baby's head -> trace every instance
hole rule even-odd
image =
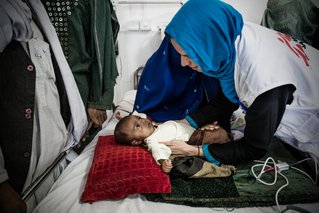
[[[128,115],[120,120],[117,124],[114,131],[115,140],[120,144],[127,145],[139,145],[143,143],[145,139],[151,135],[154,132],[155,128],[152,123],[151,121],[146,118],[143,118],[139,116],[133,115]]]

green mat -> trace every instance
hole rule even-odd
[[[145,194],[146,198],[151,201],[172,203],[192,206],[211,207],[225,207],[230,208],[234,207],[265,206],[269,206],[276,205],[275,198],[276,191],[287,182],[278,174],[278,179],[276,184],[272,186],[263,185],[254,178],[251,173],[251,166],[256,163],[249,163],[238,166],[236,173],[233,176],[225,178],[203,179],[171,178],[172,190],[172,194]],[[319,202],[319,187],[313,184],[310,179],[303,174],[291,169],[282,173],[289,179],[289,185],[280,191],[278,198],[279,204],[308,203]],[[279,139],[274,138],[267,154],[262,160],[264,160],[268,157],[272,157],[276,160],[283,161],[289,163],[298,162],[290,153]],[[274,173],[269,172],[263,176],[263,181],[272,182]],[[257,167],[255,173],[259,173]]]

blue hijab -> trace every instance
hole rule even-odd
[[[195,111],[198,107],[203,99],[204,95],[210,100],[217,94],[217,80],[194,71],[188,67],[182,67],[180,61],[180,55],[171,44],[168,38],[165,37],[157,51],[150,57],[145,66],[139,82],[134,106],[134,110],[145,113],[153,120],[157,122],[164,122],[168,120],[174,120],[183,119],[188,114]],[[205,93],[204,88],[206,88],[207,95]]]
[[[173,18],[166,28],[165,32],[170,38],[174,39],[191,59],[201,68],[203,73],[208,76],[217,78],[220,82],[224,94],[231,102],[238,103],[238,98],[235,90],[234,81],[234,69],[236,57],[235,42],[236,38],[241,32],[243,26],[243,22],[241,14],[228,4],[218,0],[188,0]]]

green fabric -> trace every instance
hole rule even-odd
[[[264,26],[275,30],[289,35],[299,40],[309,44],[318,49],[319,49],[319,9],[313,4],[311,0],[269,0],[261,23]]]
[[[57,32],[64,52],[72,71],[85,106],[100,109],[111,109],[114,95],[114,86],[118,72],[116,64],[115,45],[119,29],[119,24],[117,18],[110,0],[71,0],[67,1],[51,0],[42,0],[42,1]]]
[[[110,1],[100,0],[89,1],[94,4],[91,6],[91,33],[95,36],[92,36],[92,47],[95,51],[93,54],[95,59],[92,65],[92,85],[91,92],[88,105],[95,108],[102,109],[111,109],[112,107],[114,92],[114,87],[118,73],[116,63],[115,49],[115,45],[117,37],[119,30],[119,25],[113,6]]]
[[[74,76],[80,93],[85,106],[87,107],[87,103],[89,95],[91,69],[90,68],[93,61],[92,53],[94,50],[90,48],[91,39],[90,38],[90,17],[90,10],[86,9],[90,7],[90,3],[86,0],[81,0],[78,5],[73,7],[71,11],[71,15],[68,16],[68,35],[63,39],[68,39],[68,42],[66,42],[63,49],[66,56],[69,64]],[[59,33],[59,38],[61,42],[62,37]]]
[[[261,206],[268,206],[275,205],[275,196],[276,192],[286,181],[279,175],[277,183],[273,186],[266,186],[255,180],[255,179],[251,174],[251,166],[256,163],[249,163],[238,166],[236,173],[232,176],[227,178],[205,179],[183,179],[181,178],[171,179],[172,189],[172,194],[149,194],[145,195],[147,199],[152,201],[173,203],[194,206],[217,207],[238,207]],[[300,173],[290,169],[284,173],[289,180],[289,186],[280,191],[279,196],[279,204],[285,204],[300,203],[315,202],[319,202],[319,187],[314,185],[307,177]],[[286,149],[280,140],[275,137],[269,148],[269,151],[263,160],[270,156],[277,160],[293,163],[297,161]],[[268,173],[263,180],[271,179],[273,173]],[[259,173],[257,169],[255,173]]]
[[[145,194],[146,198],[151,201],[172,203],[192,206],[203,207],[231,207],[234,199],[239,197],[239,195],[233,180],[232,177],[226,177],[224,178],[219,178],[213,179],[209,178],[195,179],[175,178],[171,178],[172,191],[171,194]]]

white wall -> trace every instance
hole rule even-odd
[[[144,65],[147,60],[158,47],[161,42],[161,34],[159,28],[168,23],[181,6],[180,2],[186,2],[186,0],[128,0],[124,1],[120,0],[113,0],[113,2],[121,27],[118,38],[119,50],[119,55],[117,59],[118,67],[120,75],[117,79],[117,84],[115,88],[115,93],[114,102],[116,105],[126,92],[134,88],[134,72],[139,66]],[[263,13],[266,7],[267,0],[223,0],[230,4],[240,12],[242,13],[244,19],[259,24],[262,18]],[[133,2],[144,2],[143,4],[136,4]],[[161,4],[156,4],[153,2],[161,2]],[[146,2],[150,2],[154,4],[151,4],[144,3]]]
[[[236,9],[242,14],[244,20],[252,22],[259,24],[261,23],[261,21],[265,8],[266,10],[267,1],[269,0],[224,0],[224,2],[226,2],[231,5]]]
[[[149,57],[154,53],[161,43],[161,37],[160,28],[169,22],[181,6],[181,0],[156,0],[163,4],[154,4],[155,0],[126,0],[126,2],[119,0],[118,1],[114,1],[117,15],[121,26],[118,38],[119,50],[119,55],[117,61],[120,75],[117,79],[117,84],[115,88],[115,97],[114,101],[116,105],[125,92],[134,88],[134,73],[137,68],[144,65]],[[133,2],[153,2],[153,4],[133,4]]]

